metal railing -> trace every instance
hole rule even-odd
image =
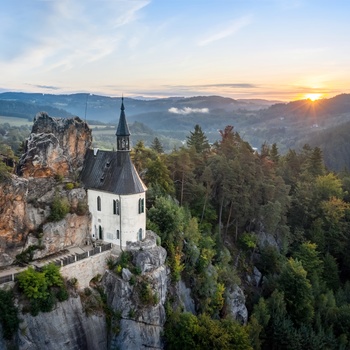
[[[93,249],[80,254],[78,253],[67,256],[64,256],[53,261],[50,261],[50,263],[53,263],[58,266],[65,266],[76,262],[112,249],[112,245],[111,243],[107,243],[93,248]],[[13,273],[15,274],[4,275],[6,276],[0,276],[0,284],[16,281],[18,273]],[[37,269],[41,269],[35,266],[33,266]]]

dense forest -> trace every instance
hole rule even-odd
[[[255,151],[230,125],[219,131],[219,140],[211,146],[201,127],[197,124],[187,137],[186,144],[165,154],[162,143],[156,136],[148,148],[140,140],[131,151],[134,164],[147,187],[147,227],[159,235],[168,253],[168,263],[173,283],[182,279],[191,289],[196,308],[196,314],[183,312],[176,301],[176,293],[168,295],[167,320],[164,336],[167,349],[344,349],[350,348],[350,258],[348,252],[350,245],[349,227],[350,219],[350,174],[345,171],[338,173],[328,171],[325,166],[321,149],[305,144],[300,151],[291,149],[282,156],[276,144],[264,143],[259,151]],[[249,316],[247,324],[241,324],[228,317],[226,296],[238,284],[245,292]],[[8,136],[9,130],[0,131],[3,137],[1,153],[11,155],[21,153],[21,141]],[[251,282],[254,270],[260,271],[263,277],[255,284]],[[8,169],[2,162],[0,172],[3,180]],[[15,143],[5,146],[8,140]]]
[[[326,170],[320,148],[305,145],[300,152],[289,150],[284,156],[280,155],[276,144],[263,144],[259,152],[255,152],[230,125],[220,132],[220,140],[211,147],[200,126],[196,126],[187,139],[187,145],[167,154],[162,153],[162,144],[155,138],[151,148],[146,148],[141,141],[133,149],[134,162],[148,187],[148,227],[158,233],[169,254],[168,263],[171,269],[173,281],[183,278],[191,288],[196,304],[197,315],[183,313],[170,297],[168,308],[168,319],[165,334],[168,349],[201,349],[205,348],[220,349],[345,349],[350,346],[350,259],[347,253],[350,246],[349,231],[350,211],[349,198],[350,175],[346,172],[335,174]],[[247,325],[240,325],[226,317],[225,293],[239,283],[245,290],[250,317]],[[257,287],[248,282],[255,266],[264,276]]]

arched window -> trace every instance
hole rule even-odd
[[[120,215],[120,202],[117,198],[117,200],[113,200],[113,214]]]
[[[140,197],[139,202],[139,214],[144,213],[144,198],[141,199]]]
[[[101,199],[99,195],[97,198],[97,211],[101,211]]]
[[[143,239],[142,236],[143,231],[141,227],[138,232],[138,240],[142,241],[141,240]]]
[[[120,232],[117,228],[116,233],[116,237],[119,241],[120,237]]]

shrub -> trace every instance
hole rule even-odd
[[[16,262],[20,264],[26,264],[31,261],[33,260],[35,250],[43,249],[43,246],[35,245],[31,245],[21,253],[17,255],[16,256]]]
[[[57,221],[61,220],[68,214],[70,210],[70,206],[67,198],[63,198],[56,195],[51,205],[51,211],[50,215],[48,219],[51,221]]]
[[[106,263],[107,265],[109,270],[113,270],[115,268],[116,264],[116,260],[111,257],[109,257],[106,259]]]
[[[59,271],[59,267],[53,263],[51,263],[43,267],[43,272],[45,275],[46,280],[49,287],[53,286],[57,286],[59,287],[63,286],[63,279]]]
[[[45,312],[51,311],[56,301],[56,296],[59,301],[68,300],[68,293],[64,285],[62,276],[60,275],[58,267],[52,263],[44,267],[42,272],[35,271],[32,266],[18,275],[18,283],[20,288],[24,293],[30,302],[30,311],[33,316],[36,316],[40,311]]]
[[[46,298],[40,299],[39,301],[39,305],[40,311],[45,312],[50,312],[53,308],[55,304],[55,298],[53,294],[51,293],[49,293]]]
[[[48,294],[47,290],[48,286],[46,278],[44,273],[40,272],[36,272],[33,267],[29,267],[28,269],[22,272],[18,276],[18,282],[20,287],[23,291],[26,296],[30,299],[44,299]]]
[[[80,216],[85,215],[88,211],[88,206],[86,202],[82,200],[79,200],[77,206],[76,210],[76,214]]]
[[[66,288],[66,287],[63,286],[57,291],[56,296],[57,300],[61,302],[67,300],[68,300],[69,296],[68,292]]]
[[[65,186],[66,191],[67,190],[71,190],[74,189],[75,185],[74,184],[70,182],[71,183],[67,183]]]
[[[139,294],[139,298],[142,304],[147,305],[155,305],[159,302],[159,298],[157,294],[158,293],[153,293],[151,286],[148,281],[142,280],[138,286]]]

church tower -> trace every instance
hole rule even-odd
[[[124,101],[123,96],[122,99],[121,110],[119,122],[116,133],[117,139],[117,150],[120,151],[130,151],[130,133],[126,120],[125,114]]]
[[[87,151],[81,175],[81,180],[87,190],[88,196],[88,204],[92,219],[92,227],[91,236],[93,240],[97,239],[115,244],[123,248],[128,241],[135,242],[145,238],[146,223],[145,198],[147,189],[138,174],[131,160],[130,153],[130,132],[127,123],[125,114],[124,101],[122,97],[121,111],[118,125],[116,133],[117,143],[117,151],[93,150],[91,149]]]

